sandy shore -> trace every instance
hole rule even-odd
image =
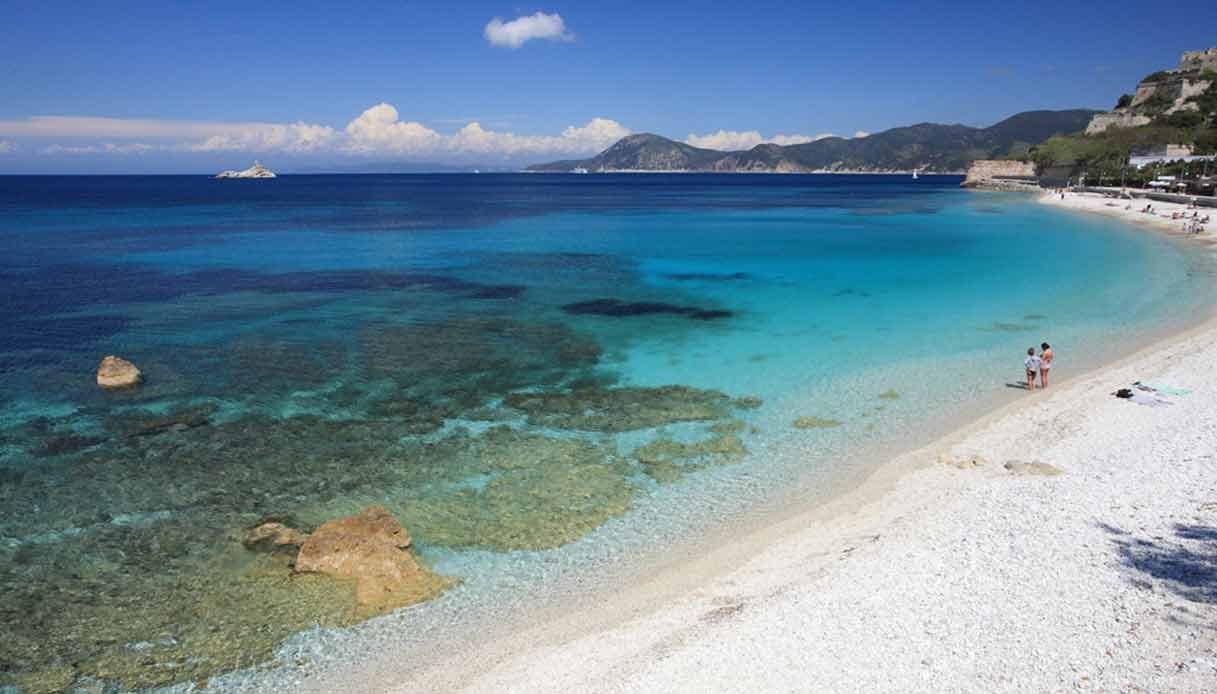
[[[313,683],[318,690],[514,692],[969,691],[1217,691],[1217,397],[1217,323],[1209,322],[1108,367],[1030,395],[930,446],[901,455],[853,492],[754,533],[733,539],[705,556],[664,571],[610,601],[574,611],[419,670],[388,658],[359,671]],[[1114,398],[1113,392],[1138,380],[1192,390],[1153,408]],[[1089,209],[1090,197],[1069,196],[1064,205]],[[1093,211],[1117,215],[1099,199]]]
[[[1190,218],[1197,212],[1200,217],[1209,216],[1211,220],[1200,234],[1193,235],[1205,239],[1217,237],[1217,209],[1206,207],[1190,209],[1184,204],[1142,199],[1114,199],[1095,193],[1070,193],[1063,198],[1058,194],[1044,194],[1038,199],[1041,203],[1063,208],[1100,214],[1117,218],[1130,223],[1191,236],[1186,231],[1187,219],[1172,219],[1172,215]],[[1152,205],[1153,213],[1141,212],[1147,204]]]

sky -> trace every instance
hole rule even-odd
[[[202,3],[126,2],[97,3],[0,0],[0,173],[194,173],[249,166],[255,158],[280,171],[347,170],[392,162],[428,167],[499,168],[594,154],[628,133],[652,132],[700,146],[734,150],[765,142],[794,143],[831,135],[853,137],[925,121],[985,126],[1025,109],[1108,108],[1147,73],[1175,66],[1182,51],[1217,46],[1217,2],[1111,2],[1098,3],[853,1],[849,2],[549,2],[536,6],[482,1],[351,3],[214,1]]]

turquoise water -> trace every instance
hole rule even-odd
[[[408,527],[423,562],[456,584],[436,600],[391,618],[411,630],[510,601],[551,578],[684,539],[808,480],[829,489],[858,449],[918,434],[931,421],[1016,389],[1025,348],[1051,341],[1060,378],[1191,318],[1210,304],[1214,280],[1207,257],[1152,233],[1040,207],[1027,197],[963,193],[953,178],[814,176],[319,176],[224,182],[184,177],[0,179],[4,337],[0,338],[0,578],[5,592],[0,677],[28,689],[92,677],[139,687],[195,680],[267,661],[284,638],[315,625],[341,627],[365,618],[335,582],[291,580],[289,556],[252,553],[239,543],[245,529],[272,518],[307,530],[372,504],[384,505]],[[135,391],[103,394],[92,381],[98,360],[117,353],[139,364],[147,381]]]

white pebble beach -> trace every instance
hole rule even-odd
[[[387,662],[343,683],[350,691],[584,692],[1217,692],[1217,346],[1217,324],[1210,321],[1100,370],[1060,380],[929,446],[903,454],[853,492],[735,541],[751,547],[741,559],[738,545],[660,573],[616,600],[562,615],[492,644],[458,654],[401,680]],[[1171,404],[1150,408],[1112,396],[1137,380],[1191,390],[1190,394],[1166,397]],[[1072,195],[1043,202],[1114,214],[1100,198]]]

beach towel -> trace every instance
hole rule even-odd
[[[1137,382],[1133,385],[1142,386],[1163,395],[1174,396],[1185,396],[1193,392],[1189,389],[1179,388],[1157,384]]]

